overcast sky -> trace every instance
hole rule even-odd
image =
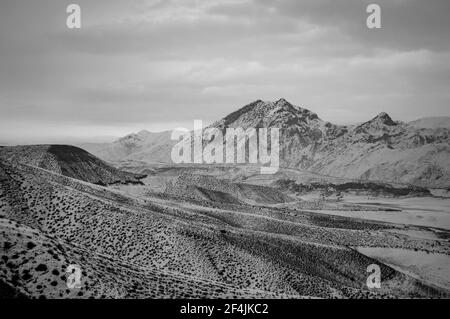
[[[52,0],[0,0],[0,142],[50,142],[76,138],[88,140],[102,136],[119,136],[142,129],[157,131],[183,126],[190,127],[194,119],[211,122],[256,99],[277,100],[282,97],[295,104],[316,112],[322,119],[340,124],[364,121],[383,111],[388,112],[394,119],[408,121],[422,117],[450,115],[450,2],[446,0],[224,0],[215,1],[185,0],[76,0],[70,1]],[[369,3],[378,3],[382,9],[382,29],[370,31],[366,26],[366,8]],[[66,6],[72,2],[80,5],[82,12],[82,28],[69,30],[66,26]]]

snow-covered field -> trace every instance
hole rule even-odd
[[[442,288],[450,289],[450,256],[442,254],[432,253],[428,253],[421,251],[417,251],[404,249],[390,248],[357,247],[357,251],[367,256],[371,257],[391,266],[396,269],[407,274]]]
[[[450,199],[429,197],[411,198],[372,198],[368,199],[367,196],[347,196],[344,202],[354,203],[363,205],[378,206],[389,208],[401,209],[401,212],[379,211],[329,211],[325,210],[315,211],[320,213],[344,216],[387,222],[417,226],[423,226],[432,227],[450,230]]]

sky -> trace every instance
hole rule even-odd
[[[191,128],[195,118],[210,123],[257,99],[272,101],[284,98],[293,104],[310,109],[324,120],[339,124],[364,122],[382,112],[388,112],[394,120],[410,121],[422,117],[450,116],[450,0],[239,0],[71,0],[0,0],[0,143],[39,143],[107,140],[144,129],[154,132],[182,127]],[[381,29],[368,29],[366,7],[371,2],[381,6]],[[66,8],[71,2],[81,6],[81,29],[68,29]]]

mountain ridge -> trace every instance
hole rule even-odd
[[[440,127],[418,127],[412,124],[393,120],[386,111],[359,125],[338,125],[323,120],[315,113],[305,108],[294,105],[282,98],[274,102],[257,99],[209,125],[222,131],[228,128],[280,128],[280,166],[298,168],[321,174],[346,178],[368,180],[379,180],[402,183],[408,183],[419,186],[434,188],[450,188],[450,128]],[[170,151],[177,142],[171,140],[169,131],[153,133],[144,130],[137,133],[130,134],[100,149],[88,148],[88,150],[107,161],[135,161],[171,163]]]
[[[104,185],[120,183],[124,184],[128,183],[137,184],[141,184],[140,179],[144,177],[140,175],[119,170],[111,166],[83,149],[74,146],[66,145],[49,145],[44,144],[40,145],[15,146],[0,148],[0,160],[22,163],[32,166],[41,168],[69,177],[96,184]]]

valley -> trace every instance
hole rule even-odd
[[[314,201],[301,201],[293,195],[275,196],[268,186],[244,187],[216,177],[197,175],[199,168],[184,168],[182,174],[179,167],[147,168],[156,172],[141,180],[144,185],[116,184],[107,187],[82,181],[29,165],[2,161],[1,166],[0,220],[2,239],[1,279],[3,284],[16,289],[17,293],[36,298],[174,298],[178,297],[197,298],[302,298],[306,297],[347,298],[429,297],[442,295],[446,289],[410,276],[381,263],[384,285],[380,291],[365,288],[366,268],[375,261],[356,251],[356,247],[391,248],[450,255],[450,245],[447,234],[433,238],[420,238],[396,231],[414,230],[429,231],[419,226],[363,220],[356,218],[324,215],[311,208],[303,209]],[[72,264],[80,265],[83,272],[81,289],[67,289],[65,268]],[[188,193],[170,190],[174,182],[188,189]],[[339,204],[330,200],[323,204],[340,211]],[[218,167],[225,177],[237,173]],[[364,205],[354,203],[353,210],[363,209]],[[198,196],[191,195],[203,187],[203,192]]]
[[[0,291],[3,296],[30,298],[441,298],[449,295],[450,221],[450,199],[448,195],[448,128],[434,128],[430,120],[407,124],[393,121],[387,114],[381,114],[369,122],[350,127],[338,126],[322,121],[316,114],[282,100],[274,102],[255,101],[209,126],[221,130],[231,127],[281,127],[281,167],[273,174],[261,174],[261,166],[254,164],[173,164],[166,157],[175,142],[167,139],[170,132],[152,133],[144,131],[124,137],[111,144],[88,144],[86,149],[68,145],[32,145],[0,147]],[[367,287],[368,267],[377,264],[381,271],[381,289]],[[79,287],[68,285],[74,274],[67,269],[80,269]],[[395,151],[395,157],[384,156]]]

